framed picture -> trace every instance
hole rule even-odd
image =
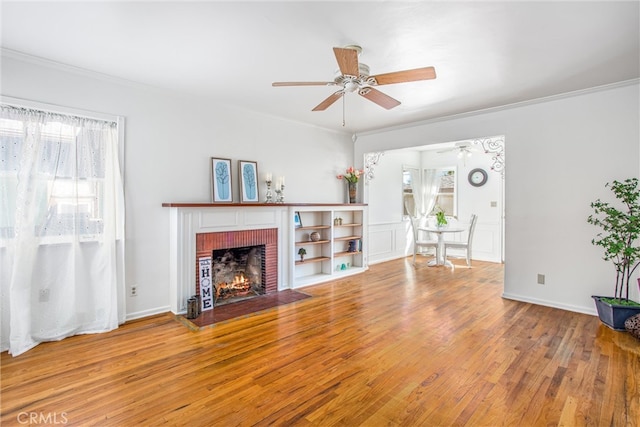
[[[259,201],[258,186],[258,179],[257,162],[240,160],[238,162],[240,185],[240,203],[256,203]]]
[[[233,201],[232,188],[231,159],[217,158],[211,157],[211,181],[212,203],[230,203]]]
[[[294,222],[295,228],[299,228],[303,226],[302,225],[300,214],[297,210],[294,214]]]

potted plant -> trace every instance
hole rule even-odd
[[[593,296],[600,320],[614,330],[625,330],[624,322],[629,317],[640,312],[640,303],[633,301],[629,299],[629,285],[632,275],[640,263],[640,246],[636,243],[640,234],[640,191],[637,178],[630,178],[623,181],[615,180],[604,187],[610,187],[617,200],[617,206],[599,199],[591,203],[594,213],[588,216],[587,222],[601,229],[591,243],[604,249],[603,260],[612,262],[616,271],[615,291],[613,297]]]
[[[436,218],[437,226],[438,228],[442,228],[446,226],[447,224],[447,220],[445,214],[445,213],[440,206],[436,205],[434,208],[434,210]]]
[[[304,257],[306,254],[307,253],[305,248],[300,248],[298,252],[298,255],[300,255],[300,259],[302,263],[304,261]]]

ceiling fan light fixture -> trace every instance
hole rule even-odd
[[[468,147],[464,146],[459,148],[459,153],[458,151],[457,157],[460,158],[466,157],[467,158],[471,157],[472,153],[470,149]]]
[[[357,81],[351,80],[344,82],[344,91],[347,92],[354,92],[359,89],[359,85]]]
[[[334,82],[339,85],[343,84],[347,80],[356,80],[361,84],[368,80],[373,78],[369,78],[370,70],[369,66],[365,64],[360,63],[358,64],[359,70],[359,76],[343,75],[339,69],[335,71],[334,78]],[[372,80],[375,81],[375,79]]]

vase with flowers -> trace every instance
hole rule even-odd
[[[344,174],[337,175],[337,179],[344,179],[347,183],[348,192],[349,196],[349,203],[356,203],[357,199],[357,184],[360,178],[363,174],[365,170],[359,170],[353,167],[348,167]]]

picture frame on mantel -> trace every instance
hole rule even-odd
[[[238,170],[240,182],[240,203],[259,203],[258,178],[257,162],[254,161],[238,160]]]
[[[231,159],[211,157],[211,198],[213,203],[233,203],[232,182]]]

